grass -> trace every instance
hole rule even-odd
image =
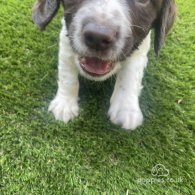
[[[60,30],[60,13],[44,33],[39,32],[31,20],[31,8],[34,1],[30,0],[23,1],[15,0],[0,0],[0,129],[0,145],[1,167],[0,194],[143,194],[193,194],[194,180],[194,156],[195,104],[195,24],[195,13],[194,0],[178,0],[178,18],[175,26],[168,38],[166,45],[161,52],[160,58],[156,59],[152,49],[150,55],[150,61],[143,80],[144,88],[140,100],[145,119],[143,126],[132,132],[128,133],[111,124],[106,116],[109,105],[109,100],[114,84],[114,78],[99,85],[81,78],[80,101],[81,112],[79,117],[67,125],[54,120],[53,116],[46,110],[57,89],[57,68],[58,34]],[[162,182],[163,176],[158,179],[150,173],[153,166],[160,163],[164,165],[169,171],[169,176]]]

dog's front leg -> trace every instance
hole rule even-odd
[[[150,42],[150,34],[143,42],[140,46],[138,50],[134,51],[131,57],[126,60],[122,66],[122,68],[118,74],[113,94],[111,98],[110,104],[110,108],[108,114],[112,122],[116,124],[122,125],[123,128],[133,130],[142,124],[143,116],[141,110],[139,106],[139,95],[143,86],[141,85],[144,69],[147,64],[147,54],[149,50]]]
[[[74,62],[73,52],[68,39],[66,36],[66,31],[65,26],[64,26],[61,32],[60,37],[60,45],[59,56],[58,77],[58,90],[56,95],[54,99],[50,104],[49,109],[54,115],[56,119],[56,120],[60,120],[66,123],[70,120],[77,116],[79,111],[78,102],[79,81],[78,80],[78,71]]]

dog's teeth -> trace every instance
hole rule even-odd
[[[85,68],[85,64],[81,63],[80,62],[80,66],[84,68]]]

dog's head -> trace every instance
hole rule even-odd
[[[123,60],[135,50],[153,27],[155,34],[154,46],[157,56],[165,40],[167,34],[174,22],[176,9],[174,0],[38,0],[33,9],[33,21],[43,30],[55,15],[61,3],[63,4],[68,35],[70,42],[75,53],[79,56],[79,60],[82,70],[86,72],[93,77],[104,77],[104,75],[109,75],[114,70],[116,62]]]

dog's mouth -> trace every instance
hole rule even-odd
[[[113,62],[109,61],[105,61],[95,57],[81,57],[79,60],[80,65],[83,70],[83,71],[92,76],[100,77],[105,75],[109,73],[113,68]]]

